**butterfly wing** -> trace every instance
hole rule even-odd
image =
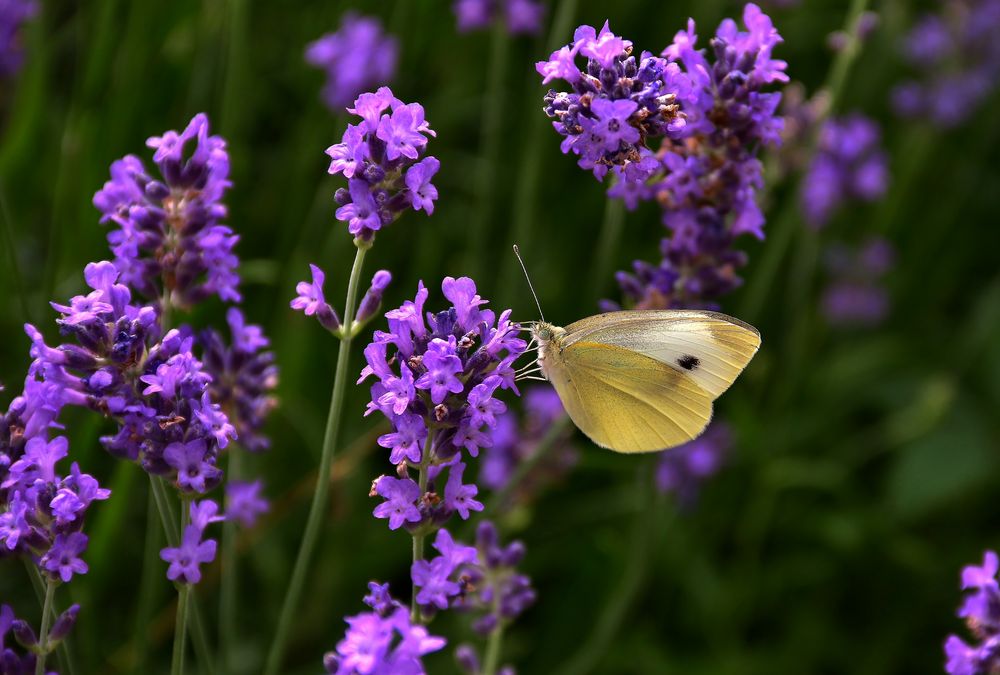
[[[567,327],[562,346],[565,350],[578,343],[589,342],[610,345],[637,352],[687,375],[714,400],[728,388],[757,352],[761,343],[759,332],[750,325],[721,313],[698,310],[635,310],[601,314],[574,323]]]
[[[637,352],[614,345],[584,340],[552,352],[545,362],[546,371],[573,422],[598,445],[620,452],[648,452],[675,446],[693,439],[703,431],[712,415],[712,398],[685,374],[661,362]]]

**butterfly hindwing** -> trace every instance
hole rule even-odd
[[[712,415],[711,398],[684,373],[648,356],[613,345],[584,340],[567,346],[547,361],[548,374],[574,423],[597,444],[621,452],[644,452],[664,449],[687,442],[701,433]]]

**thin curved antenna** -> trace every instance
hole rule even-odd
[[[539,312],[540,317],[544,323],[545,319],[536,293],[533,287],[522,258],[519,252],[519,248],[516,243],[513,246],[513,251],[518,260],[523,272],[529,288],[534,299]]]

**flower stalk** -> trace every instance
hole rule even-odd
[[[276,675],[280,669],[295,613],[297,609],[314,548],[319,535],[323,511],[327,501],[329,489],[329,474],[341,421],[349,362],[350,347],[353,339],[353,320],[359,289],[359,285],[365,254],[372,243],[355,238],[357,249],[349,281],[343,316],[345,329],[342,334],[335,371],[334,380],[316,487],[296,560],[264,671],[266,675]]]

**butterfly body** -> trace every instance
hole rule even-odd
[[[601,314],[578,321],[564,328],[538,321],[531,330],[538,345],[538,363],[544,376],[552,383],[573,422],[598,445],[620,452],[649,452],[676,446],[696,438],[705,428],[712,416],[712,402],[732,384],[760,346],[760,335],[752,326],[722,314],[698,310],[636,310]]]

